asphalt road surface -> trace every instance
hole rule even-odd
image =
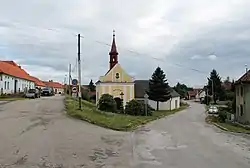
[[[17,101],[8,103],[0,106],[0,168],[70,168],[96,168],[111,165],[122,168],[128,167],[131,156],[130,154],[131,150],[130,142],[128,133],[117,132],[99,127],[74,119],[67,117],[64,111],[63,96],[56,96],[54,97],[47,97],[36,99]]]
[[[190,103],[191,107],[183,111],[163,119],[155,121],[136,131],[132,136],[134,140],[134,167],[143,168],[211,168],[250,168],[250,140],[248,136],[244,137],[242,136],[225,133],[214,127],[212,127],[204,122],[205,114],[203,105],[194,103]]]
[[[88,168],[158,168],[217,168],[250,168],[250,141],[247,136],[235,135],[223,132],[216,128],[208,125],[204,121],[204,109],[202,105],[192,103],[190,108],[171,116],[151,123],[133,132],[126,133],[109,130],[67,117],[64,111],[63,96],[57,96],[30,100],[25,100],[12,102],[0,105],[0,168]]]

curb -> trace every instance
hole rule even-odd
[[[212,124],[219,128],[223,130],[229,132],[233,132],[231,131],[230,131],[226,128],[222,126],[218,125],[220,124],[214,123]]]

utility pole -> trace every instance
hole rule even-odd
[[[70,88],[71,84],[71,64],[69,64],[69,81],[68,86],[69,94],[71,97],[71,86]]]
[[[80,34],[78,34],[78,78],[79,90],[78,94],[79,100],[79,109],[81,109],[81,66],[80,51]]]
[[[214,83],[212,79],[211,78],[212,86],[212,96],[214,102]]]

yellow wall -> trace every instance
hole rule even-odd
[[[102,94],[109,94],[113,96],[114,98],[119,97],[119,98],[123,98],[124,103],[125,103],[124,105],[129,101],[133,99],[134,99],[134,85],[132,82],[131,84],[125,83],[116,84],[110,83],[111,84],[106,83],[104,84],[99,84],[96,88],[97,96],[96,94],[97,100],[97,104]],[[120,96],[121,92],[125,93],[124,94],[123,97]]]
[[[106,76],[99,77],[101,78],[99,80],[102,82],[132,82],[132,77],[131,77],[124,71],[120,65],[121,64],[116,64],[106,75]],[[119,74],[119,78],[117,80],[116,76],[117,72]]]
[[[133,99],[134,99],[134,84],[132,78],[124,71],[120,65],[121,64],[117,64],[104,76],[99,77],[100,83],[97,84],[96,89],[96,102],[97,104],[102,94],[109,94],[113,96],[114,98],[118,97],[119,98],[123,98],[124,106],[125,106],[127,102]],[[116,78],[116,74],[118,73],[119,74],[119,78]],[[121,94],[122,91],[124,93],[123,97],[119,94]]]

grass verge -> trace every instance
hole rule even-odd
[[[1,98],[0,96],[0,101],[11,101],[20,100],[24,100],[28,98],[20,97],[9,97]]]
[[[175,110],[169,111],[154,111],[152,116],[133,116],[121,114],[110,113],[97,110],[95,105],[89,102],[82,100],[82,110],[78,110],[78,102],[69,97],[65,97],[65,103],[67,114],[75,118],[77,118],[97,125],[103,127],[115,130],[122,131],[129,131],[134,129],[141,125],[143,125],[151,121],[170,115],[182,110],[186,108],[188,106],[181,106],[181,108]]]
[[[225,131],[240,133],[245,133],[250,134],[250,130],[236,124],[230,123],[226,123],[228,122],[223,123],[218,121],[217,117],[211,116],[207,116],[206,120],[208,123],[212,123],[213,124],[217,127]]]

